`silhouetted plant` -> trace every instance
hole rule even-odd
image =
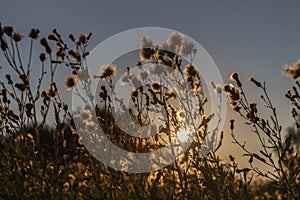
[[[244,152],[243,156],[249,157],[249,168],[242,169],[243,172],[248,172],[251,170],[263,177],[265,177],[271,180],[280,188],[284,188],[290,198],[296,199],[299,194],[299,185],[294,181],[297,174],[297,170],[293,170],[290,165],[290,161],[293,163],[293,167],[298,168],[290,155],[292,155],[293,149],[291,145],[291,135],[284,140],[282,134],[282,127],[279,122],[275,106],[273,105],[266,88],[266,84],[258,81],[251,77],[248,80],[262,91],[262,95],[260,97],[264,106],[270,113],[270,119],[265,118],[260,114],[267,111],[259,111],[257,107],[258,103],[249,102],[237,73],[233,73],[230,78],[232,80],[238,85],[236,86],[229,84],[225,84],[223,88],[224,91],[227,95],[230,106],[245,120],[247,125],[252,128],[252,131],[256,136],[260,145],[257,152],[250,151],[249,148],[245,142],[240,142],[236,137],[234,130],[234,120],[231,120],[231,134],[234,143],[241,147]],[[260,162],[270,168],[266,171],[256,166],[254,161]],[[289,92],[286,96],[290,97]]]
[[[0,184],[0,197],[4,199],[251,199],[275,194],[273,186],[263,183],[259,185],[266,193],[256,190],[249,172],[253,171],[274,181],[282,187],[277,192],[283,196],[286,188],[289,196],[295,198],[299,195],[299,156],[293,147],[298,148],[297,143],[289,135],[284,141],[281,134],[282,130],[277,119],[276,110],[268,96],[265,85],[252,78],[250,80],[263,91],[262,100],[271,113],[271,121],[259,116],[257,104],[248,102],[237,74],[231,74],[238,87],[226,84],[223,89],[228,95],[229,104],[253,127],[261,145],[259,152],[250,152],[245,144],[239,142],[234,135],[234,121],[231,121],[232,138],[246,153],[249,158],[249,168],[239,168],[234,156],[229,156],[228,162],[218,156],[217,151],[222,147],[223,133],[218,127],[209,127],[212,118],[217,118],[220,124],[221,119],[222,85],[211,83],[220,101],[218,113],[208,113],[205,106],[208,101],[201,78],[201,74],[193,63],[197,50],[192,42],[179,33],[172,33],[162,44],[155,44],[149,35],[143,38],[139,53],[140,57],[135,67],[129,67],[123,75],[119,77],[116,65],[110,63],[102,68],[99,74],[90,74],[87,60],[90,53],[87,49],[93,33],[82,33],[75,38],[71,33],[66,40],[56,28],[46,37],[41,37],[39,29],[32,29],[29,34],[29,50],[20,48],[19,44],[27,37],[11,26],[0,26],[0,44],[4,61],[3,68],[12,70],[0,82],[0,128],[1,132],[0,145],[0,181],[5,184]],[[152,172],[137,174],[115,170],[97,161],[84,145],[92,143],[97,139],[101,139],[97,133],[98,123],[108,138],[116,145],[127,151],[136,152],[150,152],[169,145],[177,146],[184,145],[187,141],[191,144],[182,155],[170,165]],[[68,68],[71,74],[65,78],[65,87],[67,91],[72,91],[82,100],[84,107],[71,111],[61,97],[59,83],[55,82],[57,70],[62,66]],[[292,101],[295,107],[292,112],[297,124],[300,124],[298,116],[299,100],[297,89],[292,88],[295,94],[287,93],[287,97]],[[132,88],[128,105],[115,94],[117,87],[127,86]],[[35,59],[40,61],[39,79],[32,78],[32,64]],[[253,159],[261,162],[275,170],[265,173],[254,165]],[[91,85],[93,79],[98,79],[100,83],[98,94],[93,95]],[[287,68],[286,72],[296,78],[299,70],[296,65]],[[126,134],[132,130],[150,137],[140,138]],[[36,45],[41,45],[44,51],[36,56],[34,49]],[[129,168],[135,164],[129,160],[123,166]],[[139,127],[150,127],[141,133]],[[92,109],[96,111],[96,116],[92,114]],[[79,133],[87,133],[86,138]],[[220,138],[215,137],[221,131]],[[122,118],[121,123],[116,116]],[[29,55],[25,60],[24,55]]]

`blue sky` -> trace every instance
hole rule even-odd
[[[282,124],[286,125],[293,124],[290,115],[290,104],[284,97],[285,92],[294,82],[281,74],[283,64],[291,64],[300,58],[300,28],[299,24],[300,14],[299,10],[300,6],[300,1],[184,1],[128,1],[85,1],[81,0],[67,1],[27,1],[1,0],[0,13],[0,21],[5,25],[12,25],[23,32],[29,32],[31,28],[38,28],[42,31],[42,35],[46,35],[54,28],[58,28],[63,34],[87,32],[94,31],[94,36],[90,44],[91,49],[110,36],[129,29],[148,26],[163,27],[179,31],[191,37],[197,41],[206,49],[217,65],[226,83],[231,72],[238,72],[242,80],[246,83],[249,76],[253,75],[257,80],[266,81],[271,96],[275,105],[279,106],[278,112]],[[249,83],[246,88],[249,92],[250,97],[257,98],[258,94],[253,86]],[[241,137],[242,139],[253,141],[249,135]],[[239,117],[228,111],[228,121],[232,116]],[[228,135],[226,144],[230,145],[230,139]],[[225,148],[224,152],[228,153],[232,151]]]

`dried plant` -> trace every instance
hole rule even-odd
[[[294,148],[300,148],[294,139],[295,131],[283,139],[282,130],[277,118],[276,110],[267,93],[265,85],[252,78],[249,79],[263,92],[262,100],[272,117],[268,120],[259,115],[258,103],[249,103],[236,72],[231,77],[238,87],[227,83],[222,89],[227,93],[229,103],[252,128],[260,143],[259,152],[250,152],[247,146],[236,139],[234,129],[234,120],[230,121],[233,141],[242,148],[249,160],[249,168],[239,168],[236,159],[229,155],[229,161],[218,156],[217,151],[221,148],[224,135],[220,127],[210,127],[211,120],[216,117],[220,125],[221,120],[222,85],[211,83],[220,102],[218,113],[209,113],[206,108],[207,99],[201,77],[201,73],[193,63],[197,50],[191,42],[179,33],[172,33],[162,44],[156,44],[149,35],[142,39],[141,49],[138,53],[140,58],[134,67],[127,67],[127,71],[122,76],[115,64],[109,63],[101,68],[99,74],[90,74],[87,60],[89,55],[88,44],[93,34],[80,33],[77,37],[71,34],[65,39],[56,28],[46,37],[40,36],[40,29],[32,29],[27,37],[13,27],[0,25],[0,42],[3,58],[2,62],[5,72],[9,71],[0,82],[0,130],[1,135],[0,146],[0,181],[4,183],[0,185],[0,198],[5,199],[239,199],[268,198],[272,192],[262,194],[269,188],[267,182],[257,186],[253,184],[251,171],[268,178],[276,183],[278,195],[295,200],[299,194],[299,156]],[[142,153],[150,152],[169,145],[179,146],[188,141],[190,145],[183,154],[172,163],[163,168],[150,172],[138,174],[115,170],[98,161],[85,145],[101,139],[97,133],[98,124],[110,140],[115,145],[127,151]],[[83,102],[84,107],[71,111],[61,97],[61,83],[56,82],[58,67],[66,67],[70,72],[64,83],[66,91],[73,91]],[[297,125],[294,130],[299,131],[299,97],[296,86],[292,88],[294,93],[288,91],[287,96],[294,106],[292,113]],[[128,105],[116,93],[117,87],[132,87]],[[92,83],[94,79],[99,80],[100,85],[97,95],[92,93]],[[297,79],[297,67],[288,67],[286,73]],[[255,160],[270,167],[267,173],[255,166]],[[132,130],[150,137],[141,138],[127,135]],[[29,38],[29,49],[21,48],[20,43]],[[34,70],[32,66],[35,60],[39,60],[40,68]],[[37,45],[41,45],[44,50],[38,54],[34,53]],[[129,160],[123,166],[129,168],[135,163]],[[38,80],[33,77],[33,71],[39,73]],[[139,127],[149,127],[142,133]],[[259,192],[255,187],[267,188]],[[174,156],[177,152],[171,151],[170,156]],[[123,119],[120,123],[115,116]],[[92,109],[97,113],[94,117]],[[222,133],[218,139],[218,132]],[[161,159],[166,159],[162,154]],[[86,136],[80,135],[84,132]]]

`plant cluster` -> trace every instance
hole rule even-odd
[[[193,63],[197,50],[192,42],[179,33],[172,33],[162,44],[155,44],[149,35],[143,38],[136,67],[128,67],[123,75],[118,75],[117,66],[112,63],[102,67],[99,74],[90,74],[87,60],[89,55],[88,44],[93,34],[82,33],[76,37],[70,34],[66,40],[56,28],[46,37],[42,37],[39,29],[33,29],[28,33],[29,49],[19,48],[25,36],[11,26],[0,25],[0,41],[2,56],[3,71],[9,71],[0,82],[0,171],[0,191],[0,199],[276,199],[297,199],[300,193],[299,150],[300,104],[299,83],[285,94],[293,105],[292,114],[295,120],[295,127],[290,128],[286,137],[282,135],[283,130],[278,120],[276,109],[267,92],[265,83],[261,83],[252,77],[248,79],[262,92],[261,98],[266,110],[270,111],[270,120],[262,117],[258,108],[259,103],[249,102],[237,73],[232,73],[231,78],[237,85],[227,84],[223,85],[211,83],[221,104],[222,98],[222,89],[227,95],[229,104],[247,123],[260,143],[258,152],[251,152],[246,144],[237,139],[233,119],[229,124],[233,141],[244,151],[249,163],[249,168],[240,168],[235,158],[231,154],[227,159],[218,157],[217,151],[222,147],[223,133],[218,127],[210,127],[211,119],[216,118],[221,122],[221,106],[219,113],[209,113],[206,104],[210,101],[206,97],[204,86],[201,80],[201,73]],[[99,133],[100,127],[113,144],[127,151],[141,153],[151,152],[164,147],[173,146],[167,155],[161,155],[157,163],[165,162],[170,157],[178,157],[174,162],[162,168],[146,173],[132,173],[115,170],[98,161],[93,155],[97,148],[106,148],[106,146],[98,146],[96,142],[104,139]],[[65,77],[65,90],[74,92],[83,102],[84,107],[71,111],[61,97],[60,85],[55,79],[59,67],[65,67],[70,70],[70,76]],[[132,87],[128,104],[117,95],[117,88]],[[299,62],[291,66],[286,66],[285,73],[297,80],[299,71]],[[112,160],[128,170],[135,167],[135,162],[128,157],[120,164],[118,159]],[[92,93],[91,83],[95,79],[101,83],[96,95]],[[252,180],[255,174],[270,180],[259,184]],[[42,45],[43,51],[38,55],[34,54],[36,45]],[[260,162],[269,167],[267,172],[255,165]],[[128,135],[128,132],[149,136],[144,138]],[[39,60],[40,68],[36,69],[32,66],[34,60]],[[40,73],[38,80],[32,77],[33,70]],[[87,149],[86,145],[94,145],[95,149]]]

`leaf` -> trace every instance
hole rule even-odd
[[[259,154],[253,153],[253,156],[257,159],[265,163],[266,163],[266,160],[258,155]]]
[[[251,155],[249,159],[249,163],[252,163],[253,161],[253,156]]]
[[[289,135],[285,140],[285,151],[287,151],[291,144],[292,135],[290,133]]]
[[[251,156],[251,154],[244,154],[241,156]]]
[[[266,157],[268,157],[268,155],[264,152],[261,150],[260,149],[260,153],[264,155]]]

